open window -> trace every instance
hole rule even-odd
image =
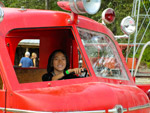
[[[76,48],[78,48],[70,27],[66,27],[62,28],[46,28],[18,29],[13,30],[9,32],[6,38],[6,43],[8,51],[18,79],[20,83],[27,83],[36,82],[40,82],[43,80],[41,79],[44,73],[47,73],[47,65],[49,56],[54,50],[61,49],[66,52],[69,59],[70,64],[70,68],[75,68],[80,67],[81,62],[79,62],[82,58],[78,49]],[[38,64],[36,67],[32,66],[31,67],[23,68],[18,66],[21,58],[25,56],[24,55],[26,51],[30,52],[30,54],[35,53],[37,54]],[[86,67],[85,64],[84,67]]]
[[[31,67],[38,68],[39,66],[39,50],[40,40],[38,39],[24,39],[20,41],[16,49],[15,57],[14,66],[17,67],[19,66],[20,60],[22,57],[25,57],[25,53],[28,52],[30,53],[30,57],[33,62],[33,66]]]

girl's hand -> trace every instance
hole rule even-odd
[[[73,73],[77,74],[81,74],[82,72],[83,70],[84,72],[84,68],[75,68],[73,69],[68,69],[69,73],[75,72]]]

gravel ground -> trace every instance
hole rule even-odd
[[[136,76],[137,76],[136,79],[136,84],[150,84],[150,69],[146,68],[148,67],[142,67],[144,68],[139,68],[137,73]]]
[[[136,84],[150,84],[150,77],[148,78],[144,78],[146,77],[142,78],[136,78]]]

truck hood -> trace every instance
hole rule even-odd
[[[132,95],[133,95],[135,99],[134,102],[135,100],[140,101],[134,96],[137,95],[138,98],[138,93],[137,93],[139,89],[134,86],[131,91],[131,86],[124,85],[126,86],[120,85],[109,84],[105,83],[93,82],[92,83],[88,83],[71,85],[62,86],[42,88],[29,90],[20,91],[16,91],[12,96],[12,100],[17,103],[12,105],[11,104],[12,108],[26,110],[40,111],[53,112],[57,112],[78,111],[87,111],[100,110],[111,109],[115,107],[115,105],[121,105],[124,107],[128,107],[128,101],[130,102],[132,99]],[[145,103],[146,102],[146,98],[141,100]],[[134,93],[133,88],[135,89],[137,94],[133,94]],[[128,100],[131,99],[130,101]]]

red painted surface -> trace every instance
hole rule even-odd
[[[113,37],[113,33],[105,26],[88,18],[79,15],[79,25],[67,23],[67,19],[70,19],[70,14],[56,11],[52,11],[32,10],[21,11],[17,9],[3,8],[5,14],[4,19],[0,24],[0,66],[1,76],[5,87],[4,91],[0,91],[0,101],[1,99],[0,107],[12,108],[16,109],[27,110],[39,111],[56,112],[79,111],[83,111],[106,110],[113,109],[117,105],[121,105],[128,110],[126,113],[149,113],[150,108],[143,109],[134,111],[129,111],[128,108],[135,107],[147,104],[150,104],[148,97],[145,92],[150,86],[142,87],[145,91],[144,92],[139,88],[135,85],[128,68],[118,44]],[[86,78],[81,78],[68,80],[54,81],[42,82],[28,83],[24,83],[20,84],[17,79],[15,71],[13,67],[14,63],[16,49],[18,42],[23,39],[40,39],[41,46],[39,55],[40,57],[40,64],[39,68],[46,68],[48,58],[52,51],[56,49],[61,49],[65,50],[68,54],[71,66],[74,67],[78,66],[77,60],[78,58],[77,48],[79,48],[81,52],[82,56],[84,56],[85,63],[91,76]],[[112,79],[108,78],[96,77],[91,65],[88,57],[85,50],[78,32],[77,27],[80,27],[105,34],[110,37],[113,42],[115,43],[116,47],[128,76],[130,80]],[[6,98],[4,93],[7,89]]]
[[[133,58],[128,58],[127,61],[127,65],[129,69],[132,69],[132,66]],[[137,68],[136,67],[137,61],[136,57],[134,60],[134,64],[133,69]]]

